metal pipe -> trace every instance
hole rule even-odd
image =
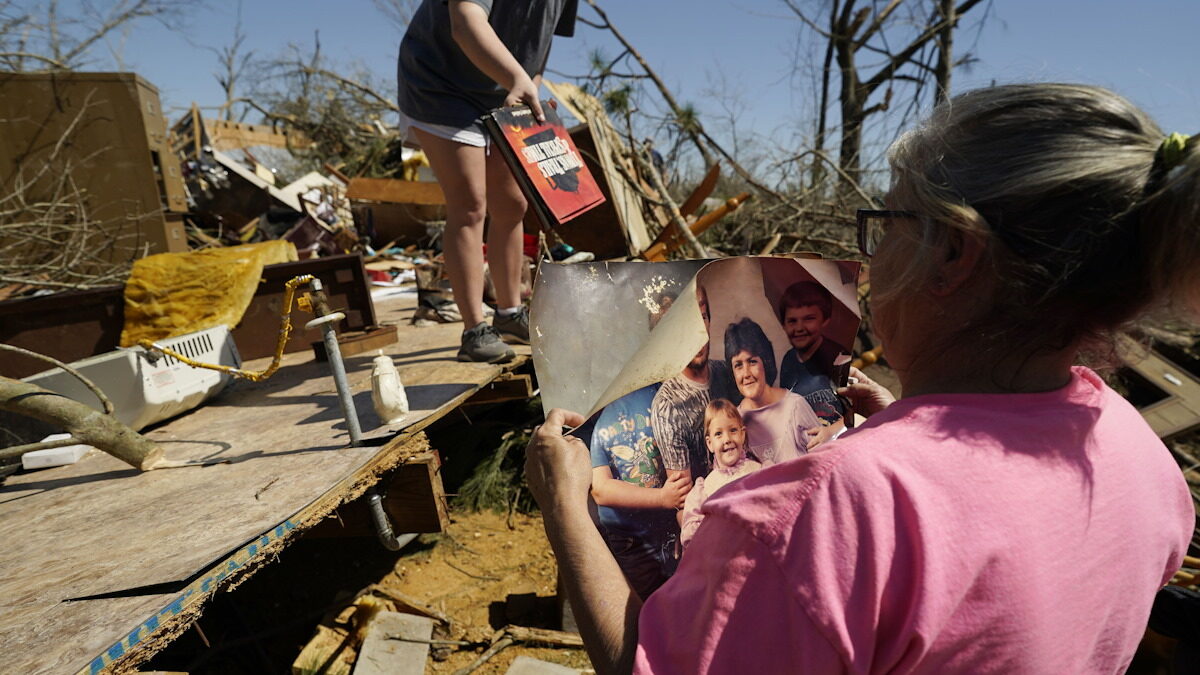
[[[340,350],[334,324],[346,317],[340,312],[332,312],[307,323],[306,328],[311,328],[319,325],[323,333],[325,347],[338,395],[340,405],[349,430],[351,446],[361,446],[362,434]],[[310,287],[315,294],[323,290],[319,279],[313,278],[310,282]]]
[[[361,444],[362,433],[340,352],[336,333],[331,321],[321,326],[324,333],[324,341],[338,394],[340,404],[348,426],[352,446],[357,446]]]
[[[360,446],[362,433],[342,359],[334,325],[345,317],[341,312],[328,312],[308,323],[306,327],[310,328],[319,325],[323,332],[324,342],[343,414],[346,420],[351,440],[351,446]],[[373,525],[380,543],[389,551],[398,551],[418,536],[414,533],[401,534],[397,536],[394,532],[389,519],[382,505],[382,497],[375,485],[367,489],[368,505]],[[318,299],[323,295],[320,279],[313,278],[309,283],[313,293]]]
[[[398,551],[418,536],[416,533],[395,534],[389,519],[382,505],[382,497],[376,486],[371,486],[366,492],[370,514],[379,541],[388,551]]]

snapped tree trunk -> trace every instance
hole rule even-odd
[[[813,148],[823,153],[826,141],[830,80],[834,54],[834,39],[827,39],[822,71],[822,77],[816,134]],[[814,155],[811,171],[811,184],[814,189],[824,182],[825,172],[825,165],[818,155]],[[833,0],[830,12],[829,30],[831,35],[835,34],[837,29],[837,18],[839,14],[839,0]]]
[[[937,88],[935,102],[939,104],[949,99],[953,64],[952,48],[953,44],[953,32],[957,21],[954,0],[939,0],[939,19],[943,26],[937,36],[938,59],[935,72]]]

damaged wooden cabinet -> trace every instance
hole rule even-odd
[[[23,194],[23,202],[58,199],[76,210],[80,222],[97,231],[95,259],[108,263],[126,263],[148,254],[188,250],[183,221],[187,200],[178,161],[170,149],[157,89],[134,73],[0,73],[0,195]],[[65,186],[75,194],[62,194]]]

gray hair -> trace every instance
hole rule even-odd
[[[1125,99],[1103,88],[1066,84],[1019,84],[973,90],[937,107],[923,124],[899,138],[888,152],[893,174],[892,207],[917,212],[924,223],[920,251],[888,296],[905,293],[930,280],[932,254],[943,249],[953,228],[985,236],[996,283],[991,310],[962,330],[1004,349],[1060,348],[1101,337],[1164,301],[1183,300],[1195,306],[1200,239],[1200,138],[1191,137],[1179,166],[1169,172],[1156,170],[1156,153],[1165,135],[1149,117]]]

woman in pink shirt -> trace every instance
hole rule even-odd
[[[901,137],[888,153],[893,173],[886,211],[859,212],[859,244],[872,261],[872,318],[904,393],[899,402],[864,377],[845,392],[868,422],[804,456],[758,471],[714,495],[675,576],[642,603],[629,591],[586,512],[590,465],[585,450],[560,435],[561,425],[583,422],[573,413],[553,411],[528,448],[527,470],[585,642],[598,672],[933,673],[1124,673],[1144,630],[1154,594],[1179,566],[1193,530],[1194,510],[1179,469],[1137,411],[1078,362],[1082,353],[1103,351],[1121,326],[1162,307],[1195,314],[1200,305],[1200,138],[1164,133],[1140,110],[1108,90],[1074,84],[1003,85],[970,92],[938,107],[924,124]]]

